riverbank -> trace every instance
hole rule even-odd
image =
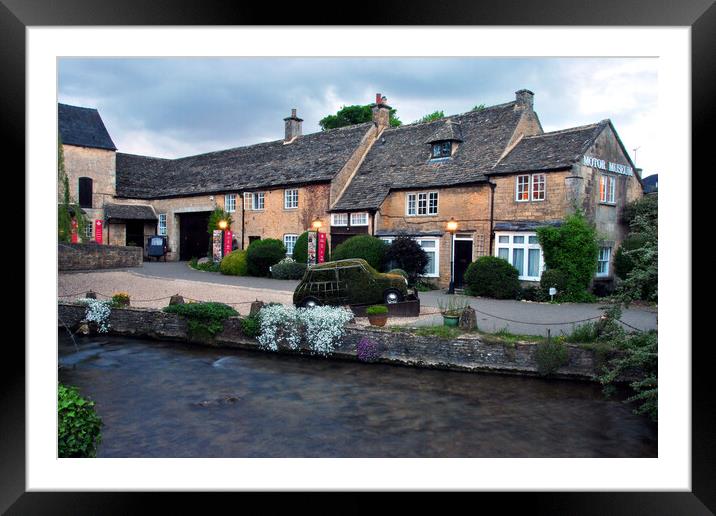
[[[477,332],[467,332],[450,339],[418,330],[404,329],[397,331],[390,329],[348,324],[345,329],[345,334],[329,358],[357,361],[359,343],[363,342],[375,351],[374,362],[422,368],[496,373],[529,376],[539,375],[538,343],[518,340],[504,340]],[[109,335],[127,336],[184,342],[215,347],[235,348],[262,351],[256,340],[242,333],[241,317],[231,317],[224,322],[224,328],[211,340],[194,340],[190,335],[186,320],[175,314],[166,313],[156,309],[127,307],[112,309],[109,318]],[[552,376],[557,378],[594,381],[605,356],[592,347],[564,343],[566,358],[564,364],[555,370]],[[75,331],[85,317],[86,306],[78,303],[60,302],[58,306],[58,327]],[[280,345],[278,353],[310,355],[309,349],[292,350]]]

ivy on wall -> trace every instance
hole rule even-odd
[[[89,223],[80,208],[79,204],[71,200],[69,180],[65,170],[63,149],[61,139],[58,139],[58,183],[62,197],[62,201],[58,203],[58,242],[71,243],[72,227],[72,219],[74,218],[77,222],[77,230],[78,234],[84,237],[86,225]]]

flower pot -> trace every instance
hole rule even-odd
[[[457,327],[458,325],[459,320],[459,316],[455,315],[447,315],[443,314],[443,316],[444,326]]]
[[[385,325],[388,319],[388,314],[382,314],[378,315],[368,315],[368,319],[371,325],[373,326],[377,326],[381,327]]]

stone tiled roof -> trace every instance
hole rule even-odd
[[[544,171],[568,168],[585,153],[605,127],[610,123],[607,119],[598,123],[557,131],[522,138],[517,144],[487,175],[496,175],[527,171]]]
[[[148,205],[111,204],[105,204],[105,217],[108,219],[139,220],[157,220],[157,216],[152,206]]]
[[[658,192],[657,182],[658,184],[658,174],[653,174],[642,179],[643,190],[645,193]]]
[[[116,169],[117,177],[117,195],[121,197],[156,198],[256,189],[330,181],[349,159],[372,124],[371,122],[302,136],[287,145],[281,140],[169,160],[118,153]]]
[[[461,125],[455,122],[451,119],[446,119],[442,125],[437,128],[437,129],[425,143],[432,143],[442,141],[450,140],[459,142],[463,141],[462,136]]]
[[[446,123],[444,119],[431,122],[410,124],[384,130],[381,138],[373,146],[353,180],[332,210],[339,211],[377,209],[391,190],[449,186],[486,181],[485,172],[491,170],[504,151],[519,121],[522,111],[515,110],[515,102],[511,102],[450,117],[460,129],[462,142],[452,158],[430,161],[430,147],[426,142],[445,129]]]
[[[63,144],[75,145],[78,146],[111,150],[117,150],[97,110],[96,109],[73,106],[65,104],[58,103],[58,123],[59,133]]]

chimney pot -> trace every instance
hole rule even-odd
[[[382,102],[382,95],[380,93],[376,93],[376,104],[381,104]]]
[[[386,105],[387,98],[380,93],[376,93],[376,102],[371,107],[374,123],[379,127],[385,128],[390,126],[390,106]]]
[[[298,137],[302,135],[302,122],[303,120],[297,117],[297,109],[293,108],[291,111],[291,116],[284,119],[285,123],[285,137],[284,141],[289,142]]]
[[[526,89],[522,89],[515,92],[516,98],[516,107],[520,109],[532,109],[533,105],[534,93],[531,91]]]

